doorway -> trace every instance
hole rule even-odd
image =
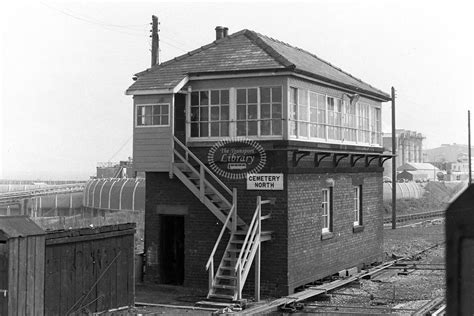
[[[161,215],[160,240],[161,275],[162,283],[167,284],[182,285],[184,281],[184,216],[166,215]]]
[[[178,93],[174,95],[174,103],[175,108],[174,119],[174,134],[184,145],[185,143],[185,139],[186,135],[185,131],[186,123],[185,124],[186,118],[185,110],[186,100],[186,94],[185,94]]]

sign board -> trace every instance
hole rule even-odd
[[[258,173],[256,174],[247,174],[247,190],[283,190],[283,173]]]

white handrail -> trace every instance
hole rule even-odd
[[[217,249],[224,232],[227,227],[228,222],[229,224],[230,219],[232,216],[235,209],[233,205],[225,221],[218,238],[215,244],[210,256],[206,265],[206,270],[209,268],[210,262],[214,255]]]
[[[200,167],[202,167],[206,173],[208,173],[225,191],[231,195],[232,195],[232,190],[231,190],[209,169],[202,163],[198,157],[193,154],[190,150],[175,137],[174,138],[175,142],[183,149],[185,150],[187,154],[191,156],[195,161],[199,163]],[[174,151],[176,152],[176,148]]]

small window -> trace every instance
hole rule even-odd
[[[137,106],[136,123],[137,126],[169,126],[169,104],[157,104],[155,105],[141,105]]]
[[[322,211],[322,233],[327,233],[332,231],[332,188],[322,189],[322,201],[321,205]]]
[[[362,225],[362,201],[361,196],[362,190],[362,186],[358,185],[360,186],[354,186],[353,191],[353,205],[354,223],[353,221],[354,226],[358,226]]]

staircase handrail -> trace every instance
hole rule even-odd
[[[209,169],[202,162],[198,157],[193,154],[191,150],[188,148],[175,137],[177,136],[173,136],[175,141],[181,148],[185,150],[186,154],[191,156],[200,166],[200,167],[216,181],[228,194],[232,195],[232,190],[231,190]]]
[[[249,237],[254,235],[253,229],[258,228],[257,223],[260,224],[260,216],[257,215],[261,214],[261,206],[262,204],[260,200],[260,196],[258,196],[257,199],[258,203],[250,225],[249,226],[248,231],[245,238],[240,251],[239,256],[236,263],[235,270],[236,271],[238,271],[238,267],[242,265],[242,256],[244,252],[248,252],[251,250],[247,251],[243,251],[247,249],[247,242],[250,242]]]
[[[216,242],[209,258],[206,265],[206,270],[208,270],[215,253],[217,249],[221,239],[227,227],[227,225],[232,217],[235,210],[235,205],[233,205],[228,214],[226,219],[225,223],[224,223],[218,238]]]

